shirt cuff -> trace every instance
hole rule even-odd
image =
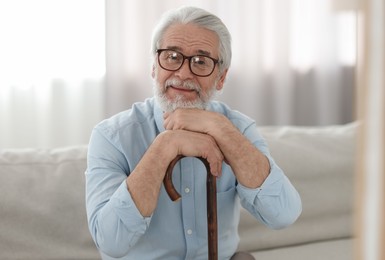
[[[146,229],[147,229],[149,225],[151,220],[151,216],[149,217],[143,217],[137,208],[127,188],[126,181],[124,181],[119,187],[113,195],[110,200],[112,204],[112,208],[119,217],[124,224],[132,230],[135,230],[140,233],[144,233]]]
[[[250,204],[255,205],[255,202],[258,197],[269,196],[277,196],[281,193],[283,182],[284,176],[283,172],[275,163],[269,156],[270,165],[271,169],[269,174],[265,180],[260,187],[254,189],[246,187],[238,182],[237,191],[240,197]]]

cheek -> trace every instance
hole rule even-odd
[[[171,73],[167,71],[160,69],[155,69],[155,74],[154,72],[155,76],[154,79],[159,83],[162,85],[163,85],[166,80],[171,76]]]
[[[206,79],[204,78],[200,80],[199,83],[202,89],[205,93],[208,93],[211,89],[216,88],[215,82],[217,82],[213,79]]]

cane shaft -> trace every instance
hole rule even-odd
[[[208,230],[208,234],[209,260],[218,260],[218,250],[217,245],[218,241],[217,228],[217,207],[216,184],[216,179],[212,174],[208,173],[207,178],[207,216]]]
[[[209,164],[206,159],[200,157],[196,157],[202,161],[206,168],[207,174],[206,184],[207,200],[207,221],[208,243],[208,260],[218,260],[218,244],[217,221],[217,207],[216,184],[216,178],[211,174]],[[172,174],[175,164],[185,156],[177,156],[169,165],[164,178],[163,182],[167,193],[172,201],[178,200],[181,196],[176,190],[172,182]]]

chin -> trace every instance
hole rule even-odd
[[[157,103],[161,107],[164,112],[170,112],[174,111],[179,108],[189,108],[202,109],[206,109],[208,102],[203,102],[203,101],[199,99],[195,100],[187,100],[182,96],[177,96],[172,99],[170,99],[164,95],[159,95],[155,94],[155,98]]]
[[[214,88],[205,96],[198,96],[192,100],[186,100],[186,97],[182,95],[176,95],[175,97],[171,98],[167,96],[166,91],[162,88],[155,82],[153,89],[155,99],[157,103],[164,112],[172,112],[179,108],[192,108],[205,110],[208,106],[209,102],[215,98],[218,91]]]

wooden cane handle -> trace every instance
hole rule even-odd
[[[185,157],[181,155],[179,155],[172,161],[171,162],[168,167],[163,181],[165,188],[165,189],[169,196],[172,201],[174,201],[179,200],[181,196],[180,195],[175,188],[172,181],[172,174],[175,164],[181,159]]]
[[[206,188],[207,196],[207,218],[208,246],[208,260],[218,260],[218,245],[217,222],[217,207],[216,184],[216,178],[211,173],[209,164],[205,158],[199,157],[195,157],[202,161],[206,168],[207,172]],[[167,170],[163,181],[165,189],[172,201],[175,201],[181,198],[180,194],[177,192],[172,182],[172,175],[173,169],[176,163],[185,156],[179,155],[170,163]]]

